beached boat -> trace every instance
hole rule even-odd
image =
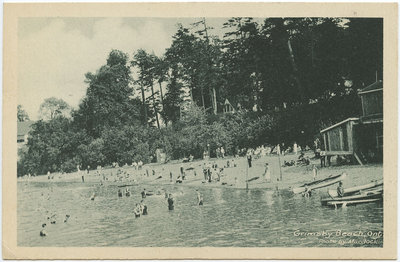
[[[331,197],[320,200],[322,205],[333,206],[337,207],[338,206],[343,206],[362,203],[374,202],[382,200],[383,192],[383,187],[377,187],[376,189],[354,193],[353,195],[341,197]]]
[[[306,183],[298,187],[293,188],[292,191],[296,194],[304,192],[307,187],[308,191],[324,187],[334,184],[341,181],[346,178],[346,173],[342,173],[342,174],[334,176],[327,177],[327,178],[315,181],[308,183]]]
[[[376,198],[374,199],[362,199],[347,201],[332,201],[327,203],[328,206],[332,206],[336,207],[336,208],[340,206],[343,207],[351,205],[355,205],[365,203],[377,202],[382,200],[383,199]]]
[[[344,196],[348,196],[353,194],[357,192],[363,191],[375,188],[383,185],[383,180],[375,180],[368,184],[363,185],[349,188],[344,189]],[[329,196],[334,197],[338,197],[337,190],[335,189],[329,189],[328,192]]]

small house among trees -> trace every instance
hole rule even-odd
[[[235,100],[237,99],[232,98],[229,100],[226,98],[223,104],[223,113],[236,113],[241,111],[242,109],[242,107],[240,103]]]
[[[232,105],[228,99],[225,99],[224,105],[223,108],[223,112],[226,113],[235,113],[236,111],[234,107]]]
[[[363,116],[356,118],[349,118],[320,131],[323,137],[325,156],[328,160],[333,156],[344,156],[348,155],[353,156],[361,165],[365,162],[381,162],[383,158],[383,85],[382,81],[378,81],[362,89],[359,93],[361,100]]]
[[[17,141],[18,145],[23,145],[27,143],[28,134],[31,128],[31,125],[35,122],[33,121],[26,121],[24,122],[17,122]]]

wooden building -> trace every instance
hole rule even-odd
[[[243,109],[242,108],[240,103],[235,100],[237,99],[231,98],[231,101],[227,99],[226,98],[223,104],[223,113],[234,113],[239,112]]]
[[[360,90],[359,95],[361,98],[363,115],[360,119],[360,123],[355,131],[357,135],[355,138],[362,159],[368,162],[382,162],[383,158],[383,81],[378,81]]]
[[[359,117],[349,118],[320,131],[323,138],[325,158],[329,161],[330,157],[335,156],[353,156],[361,165],[365,162],[381,162],[383,158],[383,85],[382,81],[377,81],[371,85],[367,86],[358,93],[361,99],[361,102],[363,115]]]
[[[362,163],[360,157],[356,154],[357,145],[354,139],[355,126],[359,123],[359,118],[349,118],[320,131],[323,137],[325,157],[329,160],[331,156],[340,156],[353,155],[361,165]],[[327,161],[328,163],[331,161]]]
[[[382,81],[378,81],[373,84],[364,88],[358,93],[361,98],[363,116],[361,118],[364,123],[373,121],[382,122],[383,120],[383,85]]]
[[[232,105],[228,99],[225,99],[225,101],[223,107],[223,112],[226,113],[235,113],[236,111],[234,107]]]

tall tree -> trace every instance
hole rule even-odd
[[[158,100],[156,97],[157,94],[154,91],[154,82],[156,79],[156,70],[157,57],[153,54],[148,54],[144,49],[139,49],[134,56],[134,60],[132,61],[132,65],[137,66],[139,70],[138,80],[135,82],[139,83],[142,95],[142,100],[145,113],[145,117],[147,120],[147,115],[145,93],[145,88],[150,88],[152,94],[151,95],[152,106],[158,129],[160,125],[158,114],[159,110],[158,109]]]
[[[112,126],[120,126],[126,124],[137,124],[141,117],[137,99],[132,98],[134,94],[131,85],[132,80],[130,70],[128,63],[128,55],[118,50],[112,50],[108,57],[106,65],[102,66],[95,74],[91,73],[86,73],[86,83],[89,85],[86,94],[81,103],[78,110],[74,112],[74,118],[76,123],[87,130],[89,134],[96,138],[100,136],[102,130],[107,127]]]
[[[17,108],[17,121],[20,122],[28,121],[30,120],[28,115],[26,111],[23,109],[22,105],[18,105]]]
[[[40,118],[40,119],[45,120],[51,120],[59,116],[68,116],[70,113],[70,107],[64,100],[53,97],[52,97],[45,99],[43,103],[40,106],[39,112]]]
[[[155,60],[155,75],[158,80],[159,87],[160,93],[161,104],[165,103],[163,102],[164,99],[162,85],[165,81],[166,82],[168,75],[168,65],[166,62],[164,57],[157,57],[156,55]]]
[[[375,82],[376,78],[383,79],[383,18],[349,18],[347,24],[348,28],[347,29],[346,54],[349,59],[349,64],[350,78],[354,83],[353,88],[361,88]]]
[[[202,46],[201,50],[205,50],[201,54],[203,57],[205,73],[202,80],[205,82],[206,86],[208,86],[210,95],[210,99],[214,115],[217,114],[218,108],[217,104],[217,100],[216,85],[213,83],[211,75],[212,75],[214,67],[213,59],[217,58],[213,56],[213,52],[216,49],[212,50],[212,48],[209,34],[209,30],[214,28],[207,26],[206,19],[203,17],[201,20],[193,24],[195,26],[200,28],[196,33],[201,37],[203,37]],[[201,84],[200,89],[201,94],[203,109],[205,104],[204,99],[204,86]]]
[[[226,92],[246,109],[250,109],[259,107],[259,101],[258,97],[262,87],[260,75],[263,70],[260,63],[265,59],[265,51],[267,47],[265,41],[259,31],[258,24],[248,17],[235,17],[230,19],[222,26],[229,30],[224,36],[224,56],[223,60],[224,70],[224,78],[226,79],[225,88],[230,91]]]

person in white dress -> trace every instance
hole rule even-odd
[[[268,163],[266,163],[265,166],[265,170],[264,175],[263,175],[266,182],[271,182],[271,175]]]

